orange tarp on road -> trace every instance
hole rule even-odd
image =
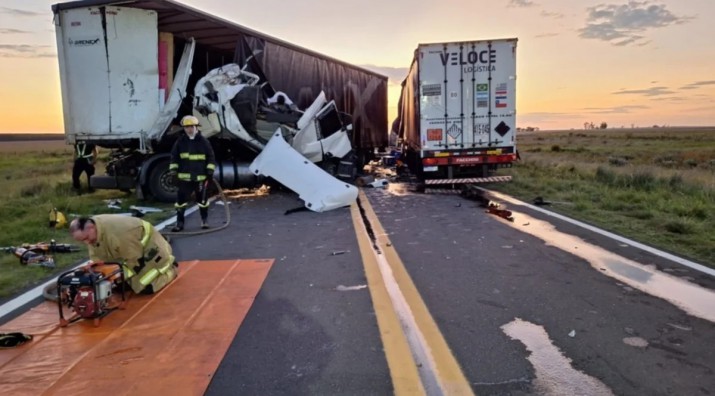
[[[103,319],[97,328],[90,319],[77,322],[60,329],[57,303],[46,302],[1,327],[0,332],[21,332],[34,335],[33,340],[17,348],[0,351],[0,394],[17,395],[59,394],[70,395],[122,394],[131,395],[199,395],[203,394],[273,264],[273,259],[257,260],[196,261],[181,263],[179,277],[165,289],[152,296],[131,296],[124,310],[115,310]]]

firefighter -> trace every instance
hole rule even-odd
[[[203,137],[198,129],[200,123],[196,117],[188,115],[181,119],[181,125],[186,133],[177,139],[172,149],[169,169],[177,171],[178,188],[176,204],[177,218],[176,225],[172,228],[173,232],[183,231],[185,220],[184,215],[190,197],[193,191],[200,212],[202,229],[207,229],[208,203],[207,187],[213,176],[215,168],[215,157],[213,149],[207,139]]]
[[[77,142],[74,147],[74,163],[72,173],[72,178],[73,188],[77,193],[81,192],[80,176],[86,172],[88,185],[88,190],[90,193],[94,191],[90,183],[90,178],[95,172],[95,165],[98,153],[95,145],[84,142]]]
[[[163,236],[149,223],[141,219],[128,216],[112,214],[106,214],[90,217],[81,217],[73,220],[70,224],[69,230],[73,239],[88,245],[89,257],[92,262],[121,262],[129,285],[134,292],[140,294],[151,294],[159,291],[178,276],[178,265],[172,253],[172,248]]]

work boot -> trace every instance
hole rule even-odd
[[[179,232],[183,230],[184,226],[184,209],[178,209],[176,210],[177,214],[177,220],[176,225],[172,228],[172,232]]]
[[[173,232],[179,232],[183,230],[184,228],[184,222],[182,221],[177,221],[177,222],[175,225],[171,230]]]

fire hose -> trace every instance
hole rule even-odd
[[[214,179],[212,179],[214,184],[217,189],[219,198],[223,204],[226,219],[223,225],[219,227],[199,230],[195,231],[165,232],[160,233],[165,236],[184,236],[199,235],[218,231],[224,229],[229,226],[230,222],[230,211],[229,204],[224,192],[221,187],[219,183]],[[204,188],[208,188],[207,184]]]

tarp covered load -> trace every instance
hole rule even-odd
[[[264,92],[269,98],[278,90],[284,92],[301,108],[307,108],[322,90],[328,98],[335,101],[339,110],[351,115],[354,131],[352,145],[359,147],[378,147],[387,145],[387,78],[344,63],[319,56],[267,39],[248,34],[243,34],[237,45],[234,62],[243,65],[248,64],[248,70],[260,76],[262,81],[268,81],[270,85],[264,86]]]

